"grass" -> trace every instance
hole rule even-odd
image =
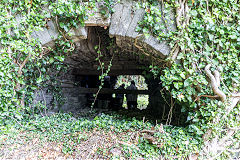
[[[179,157],[186,157],[193,153],[198,153],[200,141],[192,137],[194,136],[186,132],[183,128],[170,126],[164,126],[161,124],[155,124],[141,120],[117,114],[103,114],[96,116],[91,120],[87,118],[81,118],[75,117],[71,114],[54,114],[56,115],[42,117],[37,114],[34,118],[21,120],[17,123],[11,122],[1,127],[0,138],[0,159],[17,159],[21,158],[31,159],[35,158],[42,159],[68,158],[79,159],[158,159],[162,157],[173,159]]]

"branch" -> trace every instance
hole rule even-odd
[[[175,60],[177,57],[180,50],[180,48],[178,44],[177,45],[178,41],[177,41],[174,47],[171,52],[173,52],[169,55],[172,55],[172,59],[171,57],[172,61],[176,61]]]
[[[201,95],[197,97],[194,101],[195,103],[195,101],[199,101],[201,97],[214,98],[219,98],[219,96],[217,95],[211,96],[213,95]]]
[[[26,64],[31,55],[30,53],[25,59],[21,65],[20,66],[18,71],[18,75],[21,76],[22,74],[22,70],[23,68]]]
[[[234,153],[240,152],[240,149],[225,149],[229,152]]]
[[[220,75],[218,71],[216,69],[214,72],[214,78],[215,76],[217,86],[220,87]]]
[[[212,99],[216,98],[220,98],[219,97],[218,95],[211,96],[213,95],[201,95],[197,97],[194,101],[195,103],[195,101],[199,101],[201,97],[214,98]],[[235,95],[227,96],[228,97],[239,98],[240,101],[240,93],[239,95]]]
[[[239,103],[240,99],[240,93],[236,93],[238,94],[232,94],[231,98],[232,96],[231,101],[231,105],[226,109],[227,113],[227,115],[231,112],[234,107]]]
[[[98,47],[99,52],[97,51],[98,56],[98,60],[101,70],[101,75],[105,74],[104,73],[104,68],[102,67],[104,67],[100,59],[101,55],[101,50],[100,52],[101,46],[101,39],[98,33],[99,42]],[[97,92],[96,94],[93,102],[91,108],[92,109],[97,99],[99,92],[100,94],[101,87],[100,86],[102,86],[102,81],[101,79],[101,83]]]
[[[219,88],[218,83],[220,83],[220,78],[218,77],[219,75],[218,71],[213,72],[215,73],[215,75],[214,77],[210,70],[211,64],[209,64],[205,67],[205,71],[207,75],[210,79],[211,85],[214,93],[220,97],[221,101],[223,101],[223,103],[226,99],[226,95],[218,88],[218,86]]]
[[[7,52],[10,59],[12,59],[12,51],[10,46],[8,46],[8,48]],[[7,15],[7,19],[8,17],[10,20],[11,13],[11,9],[10,9]],[[11,35],[11,29],[10,27],[7,31],[7,34],[10,35]],[[8,19],[8,23],[9,25],[9,21]]]
[[[135,39],[134,42],[134,46],[138,49],[145,55],[152,58],[157,61],[160,62],[165,62],[165,60],[160,59],[154,56],[149,54],[144,51],[143,47],[142,47],[137,44],[138,40],[139,37],[143,35],[141,34],[142,35],[138,35]]]

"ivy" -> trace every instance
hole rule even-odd
[[[218,137],[218,139],[224,139],[231,133],[232,138],[230,145],[224,147],[226,150],[217,150],[215,154],[213,153],[212,157],[219,156],[226,158],[235,157],[231,151],[238,147],[240,142],[239,123],[239,104],[233,108],[229,108],[233,100],[237,99],[240,89],[239,76],[240,78],[240,60],[239,56],[240,44],[240,3],[236,0],[211,0],[207,1],[201,0],[183,2],[175,0],[160,1],[150,0],[145,0],[138,3],[138,8],[144,8],[145,12],[144,19],[139,24],[137,31],[142,32],[147,39],[150,35],[154,36],[160,41],[164,41],[168,43],[172,50],[168,58],[168,62],[164,66],[151,66],[150,69],[156,77],[158,74],[163,88],[169,92],[171,97],[182,107],[181,111],[187,113],[188,117],[186,121],[190,124],[184,130],[185,134],[202,138],[206,142]],[[86,1],[82,2],[74,0],[67,1],[63,0],[54,1],[44,0],[1,0],[0,5],[0,100],[1,124],[3,124],[3,120],[12,117],[20,119],[27,115],[24,113],[36,111],[31,106],[35,92],[41,89],[47,85],[51,86],[54,93],[60,93],[59,82],[56,78],[66,67],[63,63],[66,56],[70,55],[74,48],[73,42],[67,38],[71,33],[71,29],[84,25],[84,21],[87,20],[87,10],[95,10],[95,1]],[[55,48],[47,48],[43,46],[39,40],[32,37],[33,32],[43,30],[48,27],[47,22],[50,20],[56,22],[60,35],[55,42]],[[210,74],[217,71],[220,75],[220,86],[217,87],[227,97],[227,101],[221,101],[217,98],[209,76]],[[103,0],[100,7],[102,15],[114,12],[112,6],[115,2],[111,0]],[[209,154],[202,151],[201,156],[209,158]],[[211,65],[209,72],[207,76],[206,66]],[[62,99],[61,95],[55,94],[57,100]],[[175,25],[176,30],[170,28]],[[51,73],[52,69],[57,72]],[[174,20],[172,14],[176,15]],[[174,152],[168,152],[169,155]],[[110,71],[110,67],[106,70]]]
[[[94,8],[95,4],[94,2],[89,2],[80,4],[76,1],[59,1],[22,0],[18,1],[0,1],[0,10],[1,14],[0,19],[0,41],[1,39],[0,52],[0,66],[1,70],[0,75],[0,82],[1,86],[0,93],[1,100],[0,107],[2,117],[16,117],[21,118],[24,112],[32,112],[29,107],[35,110],[34,106],[32,106],[33,98],[36,90],[40,90],[47,86],[54,94],[54,97],[58,100],[62,99],[58,93],[60,92],[59,83],[57,79],[56,79],[66,67],[63,63],[66,56],[70,54],[74,49],[73,42],[67,39],[66,37],[71,29],[80,25],[83,26],[84,22],[87,18],[86,13],[87,10]],[[51,21],[57,22],[59,31],[61,34],[55,42],[55,48],[45,48],[38,39],[34,39],[31,35],[36,31],[43,31],[45,28],[48,29],[48,21]],[[54,74],[51,70],[55,70]]]
[[[231,102],[231,94],[240,92],[239,83],[239,78],[240,74],[239,65],[240,60],[239,55],[239,49],[240,47],[239,38],[240,31],[239,26],[240,22],[239,9],[240,7],[238,1],[232,0],[224,0],[226,1],[217,0],[205,1],[201,0],[189,2],[173,1],[162,1],[162,3],[151,2],[150,0],[140,4],[145,10],[144,20],[140,24],[138,31],[142,32],[147,38],[150,34],[161,40],[167,40],[172,49],[169,59],[171,65],[167,65],[163,71],[159,72],[163,87],[171,92],[172,97],[176,99],[177,103],[183,106],[182,111],[188,113],[187,121],[192,122],[188,127],[190,132],[200,135],[204,135],[211,130],[212,137],[217,137],[220,139],[228,134],[227,130],[229,129],[228,124],[235,126],[233,128],[239,127],[239,121],[235,119],[233,115],[239,114],[234,111],[239,110],[239,105],[233,111],[226,115],[226,110]],[[211,64],[213,70],[218,70],[221,77],[221,84],[219,88],[225,94],[229,97],[227,103],[223,103],[215,98],[209,78],[205,72],[207,64]],[[177,29],[176,31],[166,32],[164,26],[163,19],[169,19],[170,12],[175,12]],[[215,154],[224,158],[235,155],[230,150],[218,150]],[[239,138],[236,136],[232,143],[239,146]],[[239,135],[239,129],[233,132],[233,135]],[[210,156],[210,153],[201,153],[206,156]],[[168,12],[168,14],[163,14],[163,12]],[[186,109],[186,102],[188,107]],[[155,10],[157,7],[157,13]]]

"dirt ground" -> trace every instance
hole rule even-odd
[[[24,159],[28,160],[37,159],[109,159],[115,157],[119,159],[127,159],[124,155],[126,151],[121,150],[124,146],[136,149],[138,149],[136,146],[139,137],[138,133],[131,132],[127,132],[117,133],[111,131],[107,132],[95,129],[91,132],[87,131],[81,132],[76,133],[73,137],[77,137],[81,140],[75,144],[73,141],[69,141],[68,145],[72,147],[72,152],[64,154],[63,151],[63,146],[67,143],[59,142],[51,142],[47,141],[47,137],[42,137],[36,134],[22,132],[17,135],[9,137],[8,135],[1,137],[0,144],[0,159]]]

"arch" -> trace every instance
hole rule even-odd
[[[114,13],[110,15],[106,18],[101,15],[98,9],[94,14],[94,16],[89,16],[95,11],[89,11],[88,15],[88,20],[85,21],[85,27],[78,26],[78,27],[68,31],[73,35],[66,38],[72,39],[74,42],[78,42],[84,39],[88,39],[88,29],[90,26],[94,26],[109,27],[109,36],[113,38],[114,37],[116,38],[116,42],[118,46],[127,50],[139,50],[139,46],[146,50],[154,56],[159,57],[163,59],[167,57],[170,53],[170,48],[166,41],[160,42],[154,37],[150,35],[150,37],[146,38],[137,32],[135,31],[138,24],[143,18],[145,13],[144,9],[134,9],[136,3],[132,0],[123,0],[119,3],[116,3],[113,7]],[[59,34],[58,28],[56,22],[52,21],[47,22],[48,28],[46,28],[42,31],[35,31],[31,36],[40,40],[43,46],[47,46],[54,47],[54,42],[57,38]],[[169,14],[170,20],[168,21],[167,30],[175,30],[176,28],[174,22],[173,24],[169,21],[174,21],[174,13]],[[137,41],[138,46],[134,45]],[[161,9],[160,5],[159,7],[160,11]],[[162,19],[162,23],[164,23]]]
[[[73,106],[77,107],[83,105],[87,102],[84,94],[80,93],[80,88],[74,84],[81,81],[82,76],[90,76],[95,77],[101,73],[97,71],[97,67],[94,63],[97,54],[94,48],[98,43],[96,36],[99,33],[103,33],[102,37],[107,34],[110,38],[114,38],[117,45],[121,50],[118,54],[117,63],[113,63],[113,65],[109,75],[113,76],[122,75],[141,75],[143,70],[140,68],[144,65],[146,66],[151,64],[151,57],[146,57],[142,60],[140,57],[142,50],[146,50],[156,57],[165,58],[170,54],[170,48],[167,42],[159,42],[155,37],[151,36],[147,38],[135,31],[138,24],[143,18],[145,13],[144,9],[134,9],[135,4],[136,2],[129,0],[124,0],[120,3],[116,3],[112,8],[116,11],[107,18],[104,17],[97,11],[85,21],[85,27],[78,26],[78,27],[70,30],[72,36],[66,38],[74,40],[76,48],[73,54],[65,60],[66,63],[70,63],[74,66],[69,73],[69,75],[62,76],[64,92],[67,98],[67,103],[63,105],[63,110],[69,110],[69,106]],[[56,23],[52,20],[47,22],[48,28],[46,28],[42,31],[35,31],[32,35],[33,38],[38,38],[41,42],[43,46],[48,47],[46,46],[54,47],[54,42],[60,34]],[[159,94],[154,92],[158,86],[158,82],[151,84],[152,78],[147,79],[150,91],[155,93],[150,99],[151,109],[156,108],[161,111],[161,103],[159,103]],[[49,100],[53,97],[46,93],[47,101],[47,105],[51,105]],[[168,30],[175,30],[175,25],[173,24],[168,26]],[[174,14],[170,15],[171,19],[174,19]],[[135,51],[138,55],[131,54]],[[137,48],[141,45],[141,49]],[[158,9],[161,9],[160,5]],[[123,60],[120,58],[123,57]]]

